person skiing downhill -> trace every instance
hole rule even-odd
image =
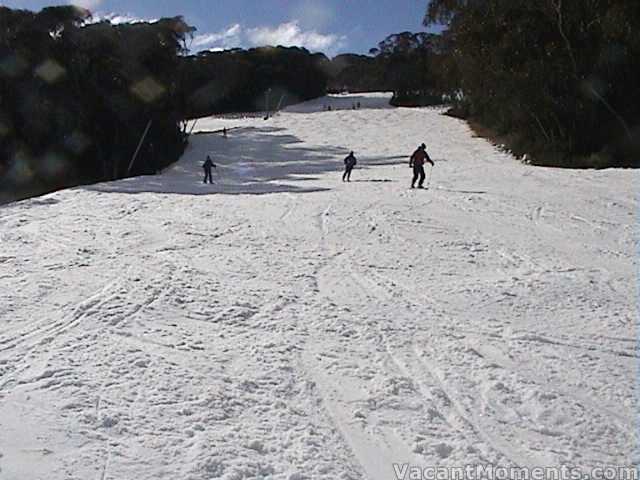
[[[350,182],[350,176],[353,169],[357,163],[355,156],[353,151],[351,151],[348,156],[344,158],[345,170],[342,179],[343,183],[345,181]]]
[[[217,168],[215,164],[212,161],[209,155],[207,155],[206,159],[203,165],[204,173],[205,171],[204,183],[206,184],[209,179],[209,183],[213,184],[212,175],[212,168]]]
[[[418,188],[424,188],[423,186],[426,175],[425,176],[424,165],[427,162],[434,166],[434,163],[431,159],[426,151],[426,146],[423,142],[418,149],[411,155],[409,164],[413,169],[413,177],[411,185],[411,188],[415,188],[415,183],[419,178]]]

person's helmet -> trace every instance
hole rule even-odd
[[[426,149],[426,146],[423,142],[420,147],[420,148],[425,149]]]
[[[354,155],[354,152],[352,151],[351,150],[350,155]]]

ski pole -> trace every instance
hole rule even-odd
[[[430,186],[431,180],[433,175],[433,171],[434,165],[431,165],[428,178],[427,181],[427,188],[431,187]]]

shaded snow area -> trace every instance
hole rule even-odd
[[[629,170],[577,171],[528,167],[474,135],[463,122],[441,115],[441,110],[389,108],[386,94],[327,98],[290,108],[273,118],[199,120],[189,149],[179,163],[158,175],[68,190],[0,208],[0,479],[5,480],[61,479],[135,480],[286,479],[393,480],[395,463],[417,467],[481,465],[532,467],[577,466],[587,473],[595,466],[632,464],[636,445],[636,260],[634,241],[637,173]],[[424,140],[435,163],[429,190],[410,190],[409,154]],[[352,149],[359,161],[350,183],[341,182],[342,159]],[[202,184],[202,163],[209,152],[217,166],[213,185]],[[211,132],[227,127],[228,138]]]

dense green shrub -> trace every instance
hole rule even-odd
[[[513,134],[526,139],[535,159],[554,159],[553,163],[561,165],[602,167],[614,165],[638,166],[640,159],[640,34],[640,2],[621,0],[433,0],[428,4],[425,24],[444,23],[450,28],[442,35],[450,45],[449,52],[459,74],[459,82],[469,114],[499,134]]]

